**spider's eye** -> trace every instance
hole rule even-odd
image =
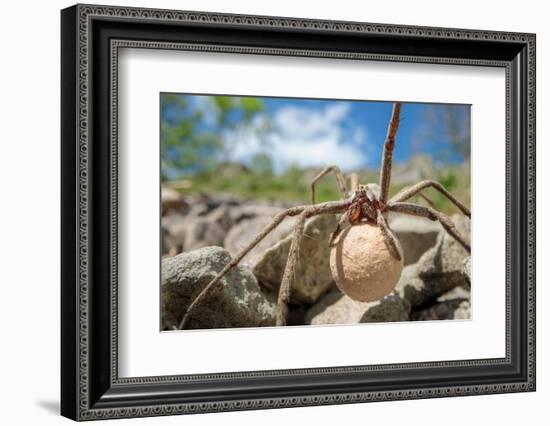
[[[366,191],[364,187],[359,186],[357,190],[354,195],[354,198],[355,200],[364,198],[367,196]]]

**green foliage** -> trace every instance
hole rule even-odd
[[[162,94],[160,131],[161,141],[161,174],[164,182],[185,181],[186,192],[231,193],[250,199],[267,199],[297,203],[311,203],[310,182],[320,169],[305,169],[295,166],[289,167],[281,174],[275,174],[272,157],[265,153],[257,153],[247,165],[229,162],[232,138],[224,138],[225,134],[241,135],[236,131],[242,128],[256,132],[260,140],[265,139],[262,132],[271,131],[271,125],[266,116],[264,101],[254,97],[212,96],[192,96],[173,94]],[[470,203],[469,146],[469,114],[452,107],[442,108],[429,108],[427,117],[417,136],[424,143],[432,144],[433,152],[437,152],[446,167],[434,167],[431,158],[426,155],[411,156],[404,166],[422,178],[435,179],[466,204]],[[316,201],[321,202],[340,199],[333,174],[329,175],[316,184]],[[439,210],[448,213],[456,211],[449,201],[435,190],[431,189],[424,191]],[[363,183],[378,182],[378,170],[373,170],[359,174],[359,181]],[[392,182],[389,194],[394,194],[404,187],[417,182]],[[445,135],[448,142],[445,149],[439,151],[441,135]],[[449,160],[458,156],[466,160],[462,165]],[[410,201],[426,205],[425,200],[416,197]],[[419,152],[428,151],[420,148]]]
[[[264,110],[264,105],[262,101],[256,98],[249,97],[251,98],[240,98],[240,107],[242,108],[245,115],[245,118],[249,119],[253,117],[257,112]]]
[[[219,169],[212,173],[206,172],[186,178],[193,183],[188,191],[192,193],[231,193],[247,199],[256,199],[305,204],[311,203],[310,183],[318,170],[290,167],[282,174],[276,175],[267,170],[259,170],[243,168],[241,171],[226,178],[220,177],[224,172]],[[459,199],[469,206],[470,200],[470,185],[469,168],[457,165],[438,169],[433,178],[440,182]],[[322,202],[336,200],[340,198],[333,175],[329,175],[317,182],[316,189],[316,202]],[[457,212],[456,208],[450,203],[448,199],[433,189],[429,189],[424,192],[440,211],[449,214]],[[363,183],[378,183],[378,171],[370,171],[359,174],[359,181]],[[390,194],[396,194],[399,190],[416,182],[397,183],[390,186]],[[423,205],[427,205],[425,201],[417,196],[410,201]]]
[[[465,109],[462,105],[431,105],[426,106],[421,121],[420,119],[413,133],[413,147],[418,153],[429,151],[437,158],[448,163],[452,159],[459,158],[463,160],[469,160],[470,156],[470,108]]]
[[[470,206],[470,181],[469,168],[462,165],[451,165],[446,167],[435,170],[435,175],[431,178],[439,182],[449,191],[463,203]],[[436,209],[448,214],[454,213],[458,211],[456,207],[446,197],[436,190],[429,188],[422,192],[433,202]],[[391,193],[394,194],[404,187],[416,182],[411,182],[406,184],[396,186],[391,188]],[[418,196],[414,196],[411,201],[422,205],[426,205],[425,200]]]
[[[223,96],[207,96],[194,98],[202,98],[205,108],[199,108],[195,105],[191,105],[190,96],[173,94],[161,94],[161,122],[160,126],[161,146],[161,174],[164,181],[169,180],[189,172],[211,171],[218,165],[226,160],[227,154],[231,149],[222,139],[222,134],[240,125],[250,122],[256,115],[264,110],[264,104],[260,99],[254,98]]]
[[[252,165],[251,167],[254,172],[260,176],[265,177],[265,176],[270,177],[273,175],[273,166],[271,158],[268,154],[262,153],[258,153],[253,156],[252,161]]]
[[[192,192],[218,193],[232,193],[246,198],[257,199],[263,199],[285,201],[297,201],[302,200],[303,196],[307,193],[307,186],[303,178],[303,172],[299,169],[289,168],[286,172],[281,175],[274,175],[270,172],[264,170],[261,174],[251,169],[246,169],[237,175],[233,176],[229,179],[218,179],[215,174],[203,173],[200,176],[190,177],[193,181]]]

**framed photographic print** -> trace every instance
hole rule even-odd
[[[62,10],[62,289],[62,414],[75,420],[132,417],[528,391],[535,391],[535,35],[487,31],[85,5],[78,5]]]

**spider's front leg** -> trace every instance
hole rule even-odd
[[[443,194],[447,198],[464,214],[469,217],[471,217],[471,213],[468,207],[463,204],[440,183],[432,180],[425,180],[403,189],[390,199],[389,203],[394,204],[403,202],[418,194],[424,198],[426,198],[421,192],[423,189],[432,188]]]
[[[388,197],[391,175],[393,154],[396,135],[399,127],[401,110],[401,103],[393,103],[392,115],[388,127],[387,134],[383,149],[379,183],[380,189],[380,195],[379,200],[382,205],[386,204]]]
[[[329,240],[329,246],[332,246],[333,243],[336,238],[342,231],[346,225],[349,225],[349,214],[347,210],[346,212],[341,215],[339,220],[335,229],[332,233]]]
[[[345,179],[339,167],[334,165],[325,168],[312,180],[311,185],[311,190],[312,204],[315,204],[315,186],[318,180],[319,180],[326,175],[331,172],[333,172],[335,176],[339,193],[340,193],[340,199],[342,200],[348,197]]]
[[[179,329],[184,329],[193,312],[204,300],[211,289],[220,282],[224,275],[237,265],[246,255],[253,248],[274,229],[288,216],[300,216],[294,231],[295,238],[292,240],[298,240],[294,245],[295,249],[290,251],[294,254],[286,265],[279,297],[277,320],[282,325],[286,324],[287,303],[289,298],[291,279],[293,275],[298,256],[299,243],[303,235],[303,230],[302,215],[304,219],[319,214],[334,214],[344,212],[351,204],[351,200],[343,200],[338,202],[328,202],[313,206],[298,206],[290,208],[276,215],[272,222],[268,225],[243,249],[205,286],[194,300],[187,308],[179,325]]]
[[[348,197],[346,185],[346,181],[338,166],[329,166],[320,172],[314,179],[311,184],[312,205],[315,205],[315,186],[316,182],[331,171],[335,174],[340,194],[342,200]],[[347,224],[349,224],[349,213],[347,212],[341,215],[336,228],[331,235],[329,242],[330,246],[335,239]],[[351,191],[354,192],[358,189],[358,175],[355,171],[348,175]]]
[[[290,291],[294,274],[299,256],[300,249],[304,231],[305,222],[307,215],[307,211],[303,211],[297,218],[293,233],[292,239],[287,260],[280,287],[278,297],[276,316],[276,326],[283,326],[287,324],[288,310],[288,305],[290,301]]]
[[[394,258],[400,261],[402,257],[398,248],[399,247],[399,243],[396,236],[390,228],[382,212],[378,209],[377,218],[377,224],[380,228],[384,237],[386,245],[388,249]]]
[[[276,215],[272,222],[265,227],[253,240],[234,257],[231,260],[202,290],[187,308],[179,324],[179,330],[184,329],[193,312],[201,303],[209,292],[223,277],[228,272],[238,264],[246,255],[249,252],[287,217],[290,216],[295,216],[304,211],[308,207],[304,206],[296,206],[288,209]]]
[[[323,214],[333,214],[340,213],[348,209],[351,204],[351,200],[345,200],[337,202],[328,202],[321,204],[308,207],[298,215],[294,228],[288,256],[279,291],[276,315],[276,326],[283,326],[287,324],[288,310],[288,305],[290,301],[290,293],[297,263],[299,258],[301,244],[304,234],[305,222],[307,218]]]
[[[457,242],[461,244],[469,254],[471,250],[470,245],[458,231],[449,217],[442,213],[432,208],[409,203],[396,203],[388,205],[388,210],[415,216],[425,217],[433,221],[439,221],[448,234],[452,236]]]

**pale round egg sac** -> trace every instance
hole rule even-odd
[[[397,260],[388,249],[381,229],[375,224],[365,223],[352,226],[345,229],[337,236],[331,247],[330,258],[330,268],[336,284],[341,291],[355,301],[368,302],[379,300],[391,292],[399,280],[403,267],[403,249],[397,240],[397,247],[401,256],[401,260]]]

